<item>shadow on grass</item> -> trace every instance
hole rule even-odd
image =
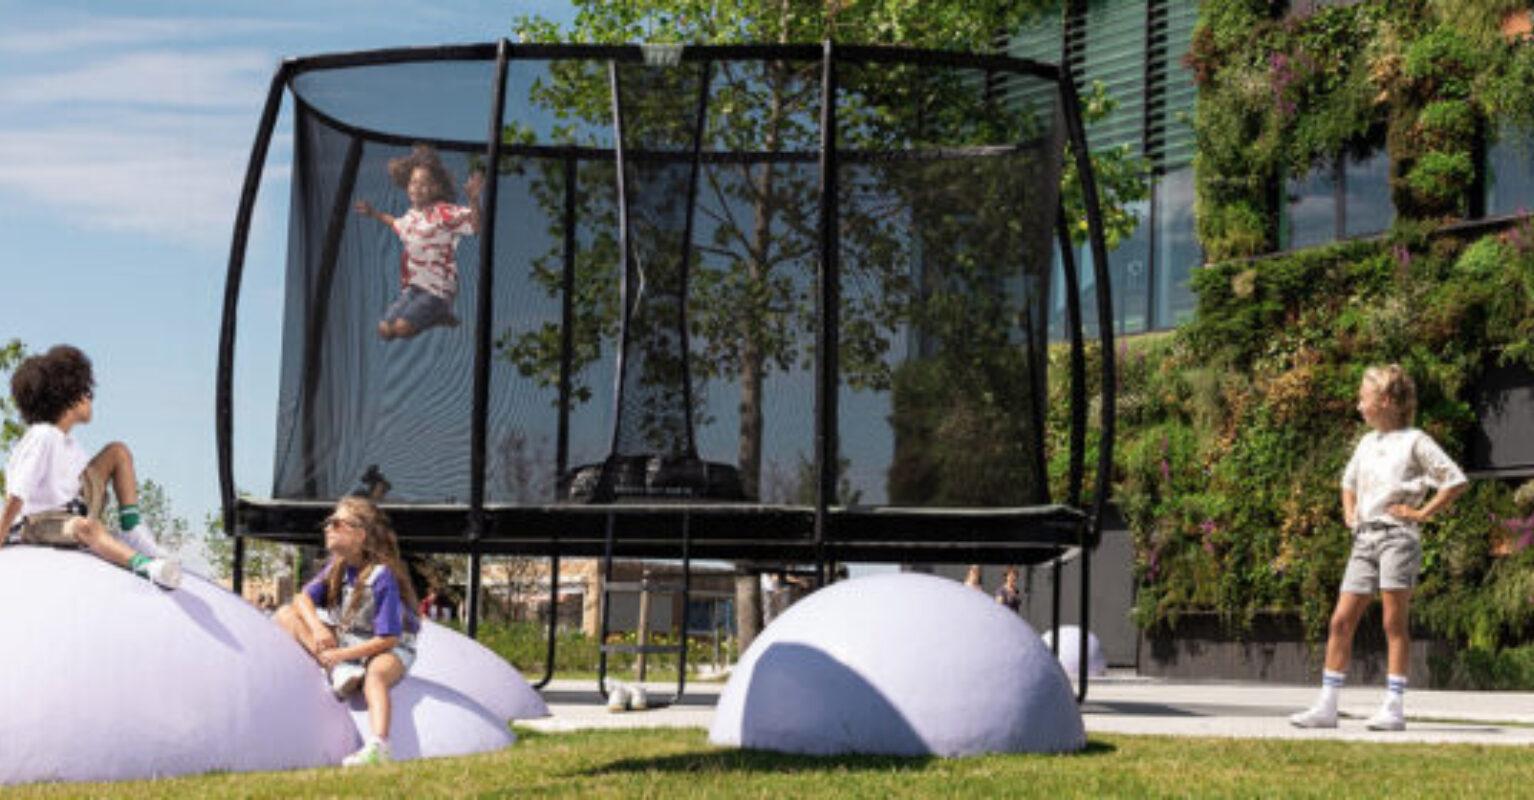
[[[829,756],[794,755],[763,750],[729,749],[709,749],[658,757],[624,759],[582,772],[583,776],[594,777],[606,775],[656,772],[671,773],[733,772],[748,773],[789,773],[827,771],[852,772],[917,772],[948,759],[932,756],[843,755]],[[1071,758],[1104,756],[1117,752],[1115,745],[1090,739],[1083,749],[1074,753],[1058,754],[1014,754],[1021,757]],[[1012,754],[994,754],[988,757]]]

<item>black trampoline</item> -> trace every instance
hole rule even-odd
[[[246,537],[312,545],[333,501],[365,484],[381,497],[407,551],[470,555],[470,632],[476,619],[481,555],[549,556],[583,556],[682,559],[716,559],[815,569],[837,562],[1043,563],[1080,550],[1085,628],[1089,563],[1108,491],[1114,412],[1111,307],[1102,227],[1072,79],[1061,67],[1002,56],[836,45],[697,47],[516,45],[501,43],[318,56],[285,61],[274,76],[249,163],[230,252],[217,376],[217,437],[225,530],[235,538],[235,589],[241,585]],[[278,114],[289,94],[294,123],[276,455],[269,499],[235,496],[232,370],[246,241]],[[1100,397],[1089,397],[1076,273],[1063,221],[1059,185],[1068,141],[1086,201],[1101,352]],[[1069,406],[1048,407],[1048,302],[1057,269],[1069,314]],[[445,169],[438,198],[419,202],[414,188],[389,170],[427,152]],[[1101,415],[1094,502],[1082,503],[1088,406]],[[1069,453],[1045,454],[1045,420],[1069,422]],[[1066,494],[1050,495],[1046,456],[1069,460]],[[414,240],[407,219],[438,225]]]

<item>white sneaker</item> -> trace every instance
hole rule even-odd
[[[353,767],[375,765],[388,763],[392,760],[387,742],[377,738],[370,738],[359,750],[344,758],[341,764],[345,767]]]
[[[1366,729],[1373,731],[1405,731],[1406,724],[1403,711],[1386,707],[1384,707],[1366,721]]]
[[[629,687],[621,683],[616,683],[610,688],[607,699],[607,709],[611,712],[620,712],[628,710],[631,699],[631,693]]]
[[[144,565],[144,575],[155,584],[166,589],[178,589],[181,583],[182,572],[179,561],[174,558],[156,558]]]
[[[1338,718],[1335,710],[1329,711],[1317,706],[1289,716],[1289,721],[1294,727],[1309,729],[1334,728],[1338,727]]]
[[[632,710],[644,710],[648,709],[648,700],[646,690],[641,686],[636,685],[629,688],[630,695],[629,702],[629,708]]]
[[[361,663],[354,661],[347,661],[336,665],[331,669],[329,675],[332,692],[339,699],[344,699],[357,691],[365,676],[365,668]]]

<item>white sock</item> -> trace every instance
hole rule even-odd
[[[130,530],[119,531],[118,538],[137,552],[152,558],[163,558],[167,555],[158,545],[154,538],[153,534],[147,525],[141,522],[138,526]]]
[[[1387,692],[1384,707],[1399,716],[1404,713],[1404,695],[1408,682],[1406,675],[1387,675]]]
[[[1317,704],[1318,708],[1333,716],[1337,713],[1340,691],[1345,682],[1345,673],[1328,670],[1324,670],[1321,693]]]

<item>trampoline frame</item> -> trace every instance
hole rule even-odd
[[[1089,630],[1091,551],[1098,542],[1110,488],[1115,420],[1115,358],[1111,288],[1101,209],[1070,65],[1054,65],[1008,56],[827,43],[682,47],[679,60],[818,60],[822,65],[821,141],[818,154],[755,154],[756,159],[782,161],[819,159],[820,205],[814,437],[815,500],[812,506],[708,503],[626,503],[606,505],[502,505],[485,501],[487,417],[493,324],[494,224],[484,226],[478,267],[469,505],[385,504],[406,551],[469,555],[468,633],[476,634],[482,555],[550,556],[552,602],[557,603],[559,558],[564,555],[613,557],[616,542],[627,556],[676,558],[680,551],[685,569],[691,558],[814,564],[822,586],[830,562],[1054,563],[1053,621],[1058,651],[1061,557],[1079,552],[1081,629]],[[836,147],[836,102],[837,64],[881,62],[974,68],[1039,77],[1057,85],[1066,136],[1083,190],[1101,348],[1099,438],[1092,505],[1083,507],[1087,404],[1085,347],[1077,268],[1062,205],[1054,212],[1064,274],[1071,379],[1068,490],[1063,504],[1045,502],[1028,507],[956,509],[836,506],[840,284],[837,166],[845,153]],[[506,75],[512,59],[581,59],[612,64],[646,61],[645,46],[514,44],[504,38],[495,43],[363,51],[284,60],[271,80],[242,186],[228,260],[218,352],[215,407],[219,481],[225,533],[234,538],[233,589],[243,588],[246,538],[310,545],[332,502],[237,498],[233,472],[233,368],[239,300],[250,228],[258,189],[284,96],[290,89],[305,112],[355,137],[342,172],[355,176],[362,140],[403,145],[424,141],[443,149],[470,150],[466,143],[396,135],[352,126],[304,103],[291,81],[313,70],[421,62],[495,60],[490,129],[484,142],[471,147],[496,165],[504,154],[563,157],[567,177],[581,159],[616,158],[615,148],[503,144]],[[560,475],[568,466],[573,226],[566,224],[559,425],[556,448]],[[343,191],[332,214],[322,259],[334,261],[350,191]],[[1080,636],[1078,702],[1087,693],[1087,636]],[[495,220],[499,181],[490,180],[482,197],[484,217]],[[542,687],[553,677],[555,608],[550,605],[549,652]],[[1038,378],[1035,425],[1042,432],[1045,395]],[[310,348],[323,317],[306,321]],[[574,192],[566,191],[566,219],[573,217]],[[710,153],[709,159],[754,156]],[[685,682],[685,650],[677,696]]]

